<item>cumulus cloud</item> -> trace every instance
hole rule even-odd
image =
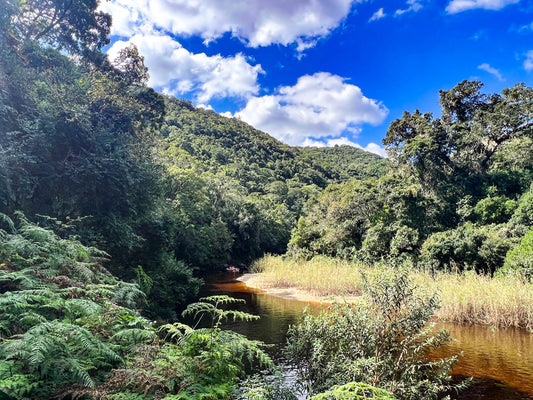
[[[490,66],[488,63],[484,63],[480,65],[479,64],[478,69],[485,71],[494,76],[500,81],[504,81],[505,80],[499,70]]]
[[[526,71],[530,71],[533,70],[533,50],[530,50],[526,55],[526,59],[523,64],[524,68]]]
[[[386,15],[383,8],[381,8],[375,12],[371,17],[369,20],[369,22],[375,21],[385,17]]]
[[[168,35],[149,33],[143,34],[136,34],[127,41],[116,41],[107,53],[112,60],[119,50],[131,43],[135,44],[145,59],[145,64],[149,69],[150,76],[149,85],[161,90],[165,93],[177,96],[194,91],[197,102],[207,104],[210,99],[220,97],[228,97],[247,98],[258,93],[259,89],[257,78],[263,71],[260,64],[252,66],[244,55],[238,54],[233,57],[209,56],[203,53],[195,54],[190,52]]]
[[[349,146],[355,147],[381,156],[386,158],[387,156],[385,149],[379,145],[375,143],[370,143],[364,147],[357,143],[356,143],[345,137],[340,137],[342,138],[330,139],[323,141],[315,140],[308,138],[303,142],[302,146],[307,147],[320,147]]]
[[[418,0],[407,0],[407,5],[408,7],[404,9],[399,9],[395,11],[395,16],[398,16],[408,12],[417,12],[423,8],[422,1]]]
[[[452,14],[474,9],[500,10],[508,5],[517,3],[521,0],[452,0],[445,9],[450,14]]]
[[[338,138],[344,133],[358,134],[361,130],[361,125],[365,123],[376,125],[382,122],[388,114],[388,110],[381,102],[365,97],[359,87],[348,83],[342,77],[328,73],[322,72],[312,75],[301,76],[294,86],[287,86],[279,88],[275,94],[251,98],[243,110],[234,115],[255,127],[268,133],[282,141],[291,145],[303,145],[307,139],[313,138],[318,139],[326,137]]]
[[[112,34],[127,37],[139,32],[139,27],[150,25],[154,28],[178,35],[198,35],[208,42],[214,40],[228,33],[253,47],[275,44],[287,45],[297,42],[299,48],[305,48],[313,44],[316,39],[327,35],[340,24],[350,11],[353,4],[367,1],[365,0],[244,0],[112,0],[101,3],[101,8],[113,16]]]

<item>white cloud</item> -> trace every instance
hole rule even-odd
[[[386,16],[386,15],[383,8],[381,8],[375,12],[371,17],[369,20],[369,22],[375,21],[380,19]]]
[[[452,14],[474,9],[500,10],[501,9],[508,5],[517,3],[521,0],[452,0],[445,9],[450,14]]]
[[[484,63],[480,65],[479,64],[478,69],[485,71],[494,76],[500,81],[504,81],[505,80],[499,70],[490,66],[488,63]]]
[[[387,154],[384,148],[378,144],[372,142],[363,148],[364,150],[372,153],[377,154],[383,157],[387,157]]]
[[[194,35],[200,36],[207,42],[215,40],[228,33],[254,47],[276,44],[286,45],[296,43],[301,49],[312,45],[317,38],[326,36],[341,23],[350,11],[353,4],[367,1],[362,0],[216,0],[113,0],[101,3],[101,8],[113,16],[112,34],[127,37],[139,32],[140,27],[149,25],[156,29],[179,35],[189,36]]]
[[[135,44],[145,59],[145,64],[149,69],[150,78],[148,84],[161,90],[165,93],[177,96],[194,91],[197,102],[207,104],[210,99],[218,97],[231,97],[246,98],[258,93],[259,89],[257,82],[258,74],[263,73],[260,63],[252,67],[244,55],[238,54],[233,57],[209,56],[203,53],[195,54],[188,51],[170,36],[149,32],[145,34],[136,34],[127,41],[116,41],[108,52],[110,59],[113,59],[120,49],[131,43]]]
[[[234,115],[255,127],[268,133],[282,141],[291,145],[303,145],[307,139],[328,137],[337,138],[347,131],[355,135],[361,131],[361,125],[365,123],[376,125],[381,123],[388,114],[388,110],[381,102],[365,97],[359,87],[345,82],[345,78],[323,72],[300,77],[294,86],[287,86],[279,88],[276,94],[251,98],[244,109]]]
[[[364,147],[356,143],[345,137],[339,138],[326,140],[326,142],[315,140],[308,138],[302,143],[302,146],[307,147],[317,147],[321,148],[323,147],[346,146],[350,146],[354,147],[379,155],[383,157],[387,157],[385,149],[379,145],[375,143],[370,143]]]
[[[518,32],[522,32],[529,31],[533,30],[533,23],[531,23],[526,25],[520,26],[517,30]]]
[[[526,59],[523,64],[524,68],[526,71],[530,71],[533,70],[533,50],[530,50],[526,55]]]
[[[399,16],[405,13],[410,12],[417,12],[423,8],[422,1],[420,0],[407,0],[407,6],[409,6],[405,9],[399,9],[395,11],[395,16]]]

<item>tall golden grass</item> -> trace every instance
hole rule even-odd
[[[412,270],[409,277],[421,291],[429,293],[438,292],[441,300],[441,307],[436,314],[436,318],[443,321],[482,324],[497,327],[517,327],[533,330],[533,285],[517,276],[504,276],[492,277],[477,274],[471,271],[460,274],[443,272],[432,274],[418,270]],[[271,288],[294,288],[302,290],[312,295],[326,298],[330,296],[356,296],[362,294],[362,272],[368,275],[373,275],[382,267],[365,265],[360,263],[325,257],[316,257],[308,261],[288,259],[278,256],[267,256],[253,263],[252,272],[259,273],[250,284],[266,289]]]

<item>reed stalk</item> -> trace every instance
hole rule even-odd
[[[518,276],[501,276],[493,277],[477,274],[471,271],[463,273],[437,272],[433,274],[421,270],[413,269],[410,273],[410,278],[422,292],[439,292],[441,307],[436,313],[436,319],[465,324],[482,324],[497,327],[515,327],[533,330],[533,285]],[[249,284],[265,289],[274,288],[294,288],[325,299],[331,296],[342,296],[351,297],[360,295],[362,290],[362,272],[368,275],[376,273],[380,267],[326,257],[316,257],[308,261],[297,260],[278,256],[265,256],[253,265],[252,272],[259,273]]]

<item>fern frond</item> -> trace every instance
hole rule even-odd
[[[201,298],[198,300],[201,302],[213,303],[215,306],[227,304],[246,303],[245,299],[234,298],[230,296],[226,295],[212,295],[214,296],[209,296]]]
[[[101,305],[92,300],[82,298],[80,299],[69,299],[65,300],[64,305],[64,312],[67,317],[72,321],[78,318],[93,314],[101,314],[103,309]]]
[[[189,304],[186,309],[182,312],[182,316],[185,317],[192,316],[193,318],[197,318],[199,314],[206,313],[211,313],[218,310],[217,309],[214,304],[212,304],[204,302],[197,302],[195,303]]]
[[[164,341],[168,341],[168,339],[179,341],[194,331],[194,329],[187,325],[179,322],[177,322],[170,324],[166,324],[159,327],[158,331],[161,332],[166,332],[166,333],[163,339]]]
[[[129,283],[121,281],[116,286],[114,295],[111,300],[115,303],[131,309],[137,309],[141,307],[146,301],[146,294],[140,290],[138,285],[135,283]]]
[[[256,320],[260,319],[260,316],[251,314],[249,313],[236,310],[229,310],[221,312],[221,320],[231,320],[235,321],[239,320],[240,321],[247,321],[247,322]]]
[[[132,348],[134,346],[140,343],[150,343],[154,341],[157,337],[157,336],[154,330],[145,329],[137,328],[130,328],[128,329],[124,329],[119,331],[111,337],[111,341],[115,342],[124,347]]]
[[[94,384],[88,370],[95,368],[108,368],[112,365],[117,365],[123,360],[109,346],[99,340],[88,331],[80,326],[56,321],[46,321],[31,328],[25,333],[11,338],[0,345],[0,351],[4,353],[7,360],[18,360],[31,374],[37,374],[43,378],[59,384],[71,382],[77,382],[90,387]]]
[[[3,213],[0,213],[0,221],[1,221],[7,224],[12,234],[14,234],[16,233],[16,229],[13,220]]]

